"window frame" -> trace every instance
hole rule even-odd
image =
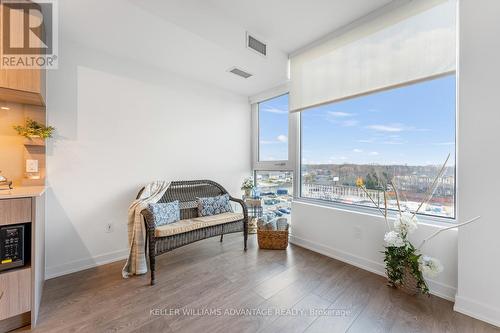
[[[377,208],[373,207],[354,204],[349,204],[340,202],[304,197],[302,194],[302,129],[301,116],[302,112],[305,112],[317,106],[313,106],[291,114],[298,114],[298,118],[296,122],[298,136],[296,146],[297,147],[294,177],[294,201],[302,203],[312,204],[324,207],[328,207],[345,211],[380,216],[376,213]],[[416,81],[411,81],[404,84],[385,88],[380,90],[369,92],[365,94],[353,96],[342,100],[353,99],[368,95],[399,88],[432,80],[442,76],[455,75],[455,140],[454,151],[455,157],[454,180],[454,217],[449,217],[417,213],[417,217],[421,220],[437,225],[449,226],[451,224],[458,223],[458,211],[457,207],[458,197],[458,181],[457,177],[458,163],[458,120],[459,80],[457,71],[453,71],[442,75],[429,77]],[[397,210],[388,208],[388,218],[396,218]],[[333,104],[342,101],[333,101],[328,104]]]
[[[310,204],[328,208],[340,210],[353,213],[369,215],[376,217],[380,217],[375,207],[363,206],[303,197],[302,192],[302,135],[301,112],[308,112],[305,110],[289,113],[288,152],[288,161],[259,161],[259,114],[258,103],[289,93],[289,89],[288,85],[283,85],[249,98],[251,109],[251,137],[252,177],[255,182],[256,171],[291,171],[293,174],[293,201],[299,203]],[[457,205],[459,193],[459,179],[457,178],[459,165],[458,148],[459,144],[458,139],[458,133],[459,125],[458,121],[459,103],[459,74],[457,70],[444,75],[449,75],[454,74],[456,78],[455,85],[455,176],[455,194],[454,199],[455,211],[454,218],[429,215],[419,213],[417,215],[421,223],[446,227],[458,223],[459,214]],[[388,211],[388,217],[392,219],[396,218],[397,211],[390,209]],[[389,87],[384,90],[388,90],[417,83],[418,82],[412,81],[396,87]],[[423,82],[437,78],[435,77],[429,77],[417,81]],[[378,90],[370,93],[375,93],[382,90]]]
[[[294,177],[296,176],[295,171],[295,165],[297,148],[296,143],[297,131],[296,122],[297,116],[296,114],[288,113],[288,160],[262,161],[259,160],[260,143],[259,128],[259,103],[260,103],[285,95],[289,94],[288,86],[286,85],[274,89],[250,100],[251,106],[252,140],[252,167],[253,171],[292,171]],[[294,197],[295,195],[295,181],[294,183]]]

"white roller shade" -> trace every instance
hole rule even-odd
[[[339,100],[455,71],[456,63],[456,0],[416,0],[366,20],[353,28],[303,52],[291,56],[290,111],[299,111],[309,107]]]

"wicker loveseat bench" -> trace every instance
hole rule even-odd
[[[173,181],[159,202],[170,202],[178,200],[180,205],[180,221],[169,224],[156,227],[154,222],[154,218],[147,208],[140,213],[144,216],[147,231],[146,244],[146,252],[149,253],[149,263],[151,275],[151,285],[154,285],[155,279],[155,257],[159,255],[188,244],[204,239],[220,235],[220,241],[222,242],[224,234],[239,232],[243,231],[244,239],[244,250],[247,250],[248,226],[248,214],[246,206],[243,201],[230,196],[230,200],[241,205],[243,213],[225,213],[217,215],[198,217],[197,198],[202,197],[211,197],[228,194],[222,186],[215,182],[208,180],[194,180],[190,181]],[[144,188],[139,191],[138,198],[144,189]]]

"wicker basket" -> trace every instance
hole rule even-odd
[[[402,283],[398,284],[397,285],[396,287],[407,294],[412,295],[416,295],[418,292],[418,286],[417,281],[413,274],[412,273],[410,268],[405,266]]]
[[[266,249],[283,250],[287,248],[288,244],[288,230],[284,231],[259,229],[257,231],[258,244],[260,249]]]

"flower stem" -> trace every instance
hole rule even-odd
[[[445,161],[437,175],[434,180],[432,184],[429,188],[425,195],[426,199],[420,203],[420,204],[417,209],[413,214],[412,219],[413,219],[422,207],[423,205],[428,203],[434,194],[435,191],[437,187],[439,178],[441,177],[445,169],[447,163],[450,157],[449,153]]]
[[[387,230],[390,231],[391,229],[387,219],[387,208],[385,213],[381,210],[379,205],[376,203],[375,202],[371,195],[367,192],[364,186],[360,186],[360,187],[372,202],[378,210],[381,213],[385,220]],[[385,190],[384,193],[385,195]]]
[[[420,250],[426,242],[438,235],[440,233],[447,230],[460,227],[471,223],[479,219],[481,217],[479,216],[476,217],[463,223],[457,225],[453,225],[439,230],[434,233],[430,236],[423,240],[417,249]]]
[[[398,190],[393,181],[392,179],[390,182],[390,183],[393,188],[395,192],[396,201],[397,201],[398,210],[400,214],[402,213],[400,204]]]
[[[385,190],[384,191],[384,217],[386,225],[389,229],[390,231],[388,220],[388,216],[387,199],[387,194]]]

